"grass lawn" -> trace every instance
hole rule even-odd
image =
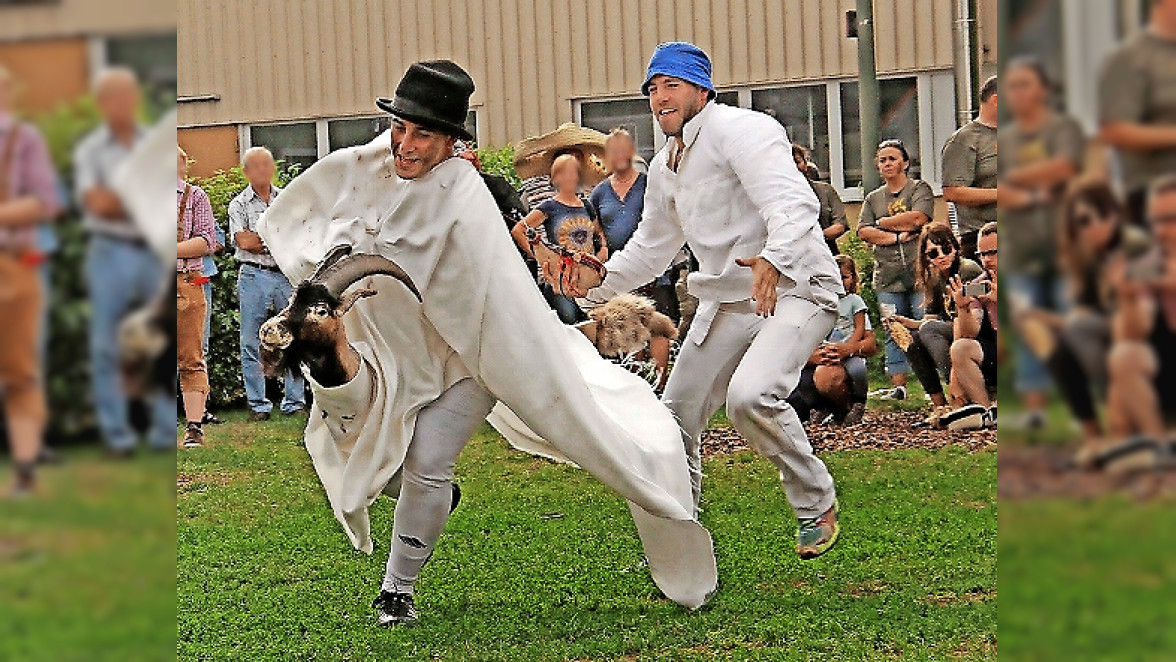
[[[513,452],[489,427],[480,432],[457,464],[464,496],[417,587],[418,625],[393,631],[376,628],[371,603],[384,570],[393,503],[382,498],[371,511],[377,552],[370,556],[353,551],[333,517],[301,444],[302,418],[248,424],[242,414],[231,414],[227,425],[209,429],[208,447],[180,454],[177,508],[178,654],[181,659],[323,660],[621,660],[734,659],[740,660],[995,659],[996,655],[996,453],[962,451],[842,452],[825,457],[838,480],[845,532],[837,548],[823,558],[803,563],[794,554],[795,525],[769,464],[748,453],[717,457],[707,463],[703,519],[714,535],[722,587],[707,608],[692,614],[660,598],[641,562],[640,544],[623,502],[584,472]]]
[[[1088,502],[1055,500],[1003,501],[1000,505],[1000,579],[1003,595],[999,621],[1003,653],[1013,660],[1116,661],[1172,660],[1176,654],[1176,603],[1171,599],[1176,582],[1176,564],[1172,560],[1176,542],[1176,518],[1171,501],[1139,504],[1120,496],[1109,496]]]
[[[999,574],[1003,595],[999,621],[1002,651],[1009,659],[1081,661],[1164,661],[1176,659],[1176,603],[1171,599],[1176,586],[1176,562],[1172,561],[1176,542],[1176,512],[1171,494],[1140,501],[1127,489],[1121,494],[1110,493],[1093,499],[1001,499],[999,503]],[[1066,411],[1056,402],[1049,407],[1050,426],[1033,434],[1001,432],[1001,443],[1006,449],[1014,445],[1073,445],[1075,434]]]
[[[17,501],[8,500],[10,465],[0,464],[0,624],[0,660],[70,662],[162,660],[174,658],[175,617],[175,455],[143,455],[127,462],[105,461],[95,449],[67,451],[65,464],[41,471],[41,493],[34,498]]]

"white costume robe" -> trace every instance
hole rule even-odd
[[[379,293],[356,304],[345,318],[349,338],[362,357],[361,376],[339,387],[326,388],[311,381],[316,397],[305,433],[306,444],[335,513],[356,548],[371,552],[368,508],[402,466],[418,411],[459,380],[471,376],[500,401],[490,421],[517,446],[550,457],[575,462],[628,499],[656,583],[669,598],[692,609],[702,605],[718,583],[710,535],[693,517],[690,478],[677,422],[641,379],[600,358],[584,336],[560,322],[544,301],[502,226],[500,213],[477,171],[467,161],[450,158],[416,181],[401,180],[393,173],[390,138],[386,132],[368,145],[334,152],[294,180],[258,222],[258,231],[283,272],[295,283],[307,277],[331,247],[346,243],[357,253],[376,253],[392,259],[410,275],[423,296],[422,304],[399,282],[383,276],[370,277],[358,285],[375,287]]]

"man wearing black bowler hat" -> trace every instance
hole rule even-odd
[[[304,440],[335,514],[357,549],[372,552],[368,508],[382,492],[397,498],[390,555],[376,607],[380,626],[416,620],[413,587],[461,494],[453,482],[455,460],[474,432],[487,419],[518,448],[579,465],[628,499],[654,580],[666,596],[691,609],[701,606],[718,585],[710,534],[693,518],[690,479],[676,421],[641,379],[601,359],[582,333],[557,322],[502,227],[500,212],[480,175],[468,161],[453,157],[455,140],[471,138],[464,126],[474,82],[457,64],[443,60],[412,64],[390,99],[379,98],[377,105],[394,116],[391,130],[367,145],[333,152],[291,183],[258,222],[258,231],[282,271],[294,282],[307,278],[333,249],[345,245],[353,254],[374,254],[398,264],[418,292],[368,271],[354,282],[369,292],[342,316],[346,336],[334,339],[354,360],[334,375],[302,365],[315,399]]]

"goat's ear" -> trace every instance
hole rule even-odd
[[[335,315],[340,317],[346,313],[358,300],[377,294],[377,291],[373,289],[357,289],[345,295],[340,301],[336,309]]]

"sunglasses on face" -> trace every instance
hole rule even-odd
[[[925,252],[926,257],[933,260],[938,259],[941,257],[946,257],[954,254],[955,250],[952,248],[945,249],[935,245],[931,245]]]
[[[977,255],[982,258],[989,257],[993,257],[997,256],[997,249],[986,251],[978,251]]]
[[[1176,214],[1167,214],[1165,215],[1153,216],[1149,219],[1151,224],[1156,226],[1163,225],[1171,225],[1176,224]]]
[[[1093,225],[1111,223],[1113,219],[1109,216],[1102,216],[1095,214],[1082,214],[1076,216],[1074,219],[1074,224],[1077,229],[1084,229]]]

